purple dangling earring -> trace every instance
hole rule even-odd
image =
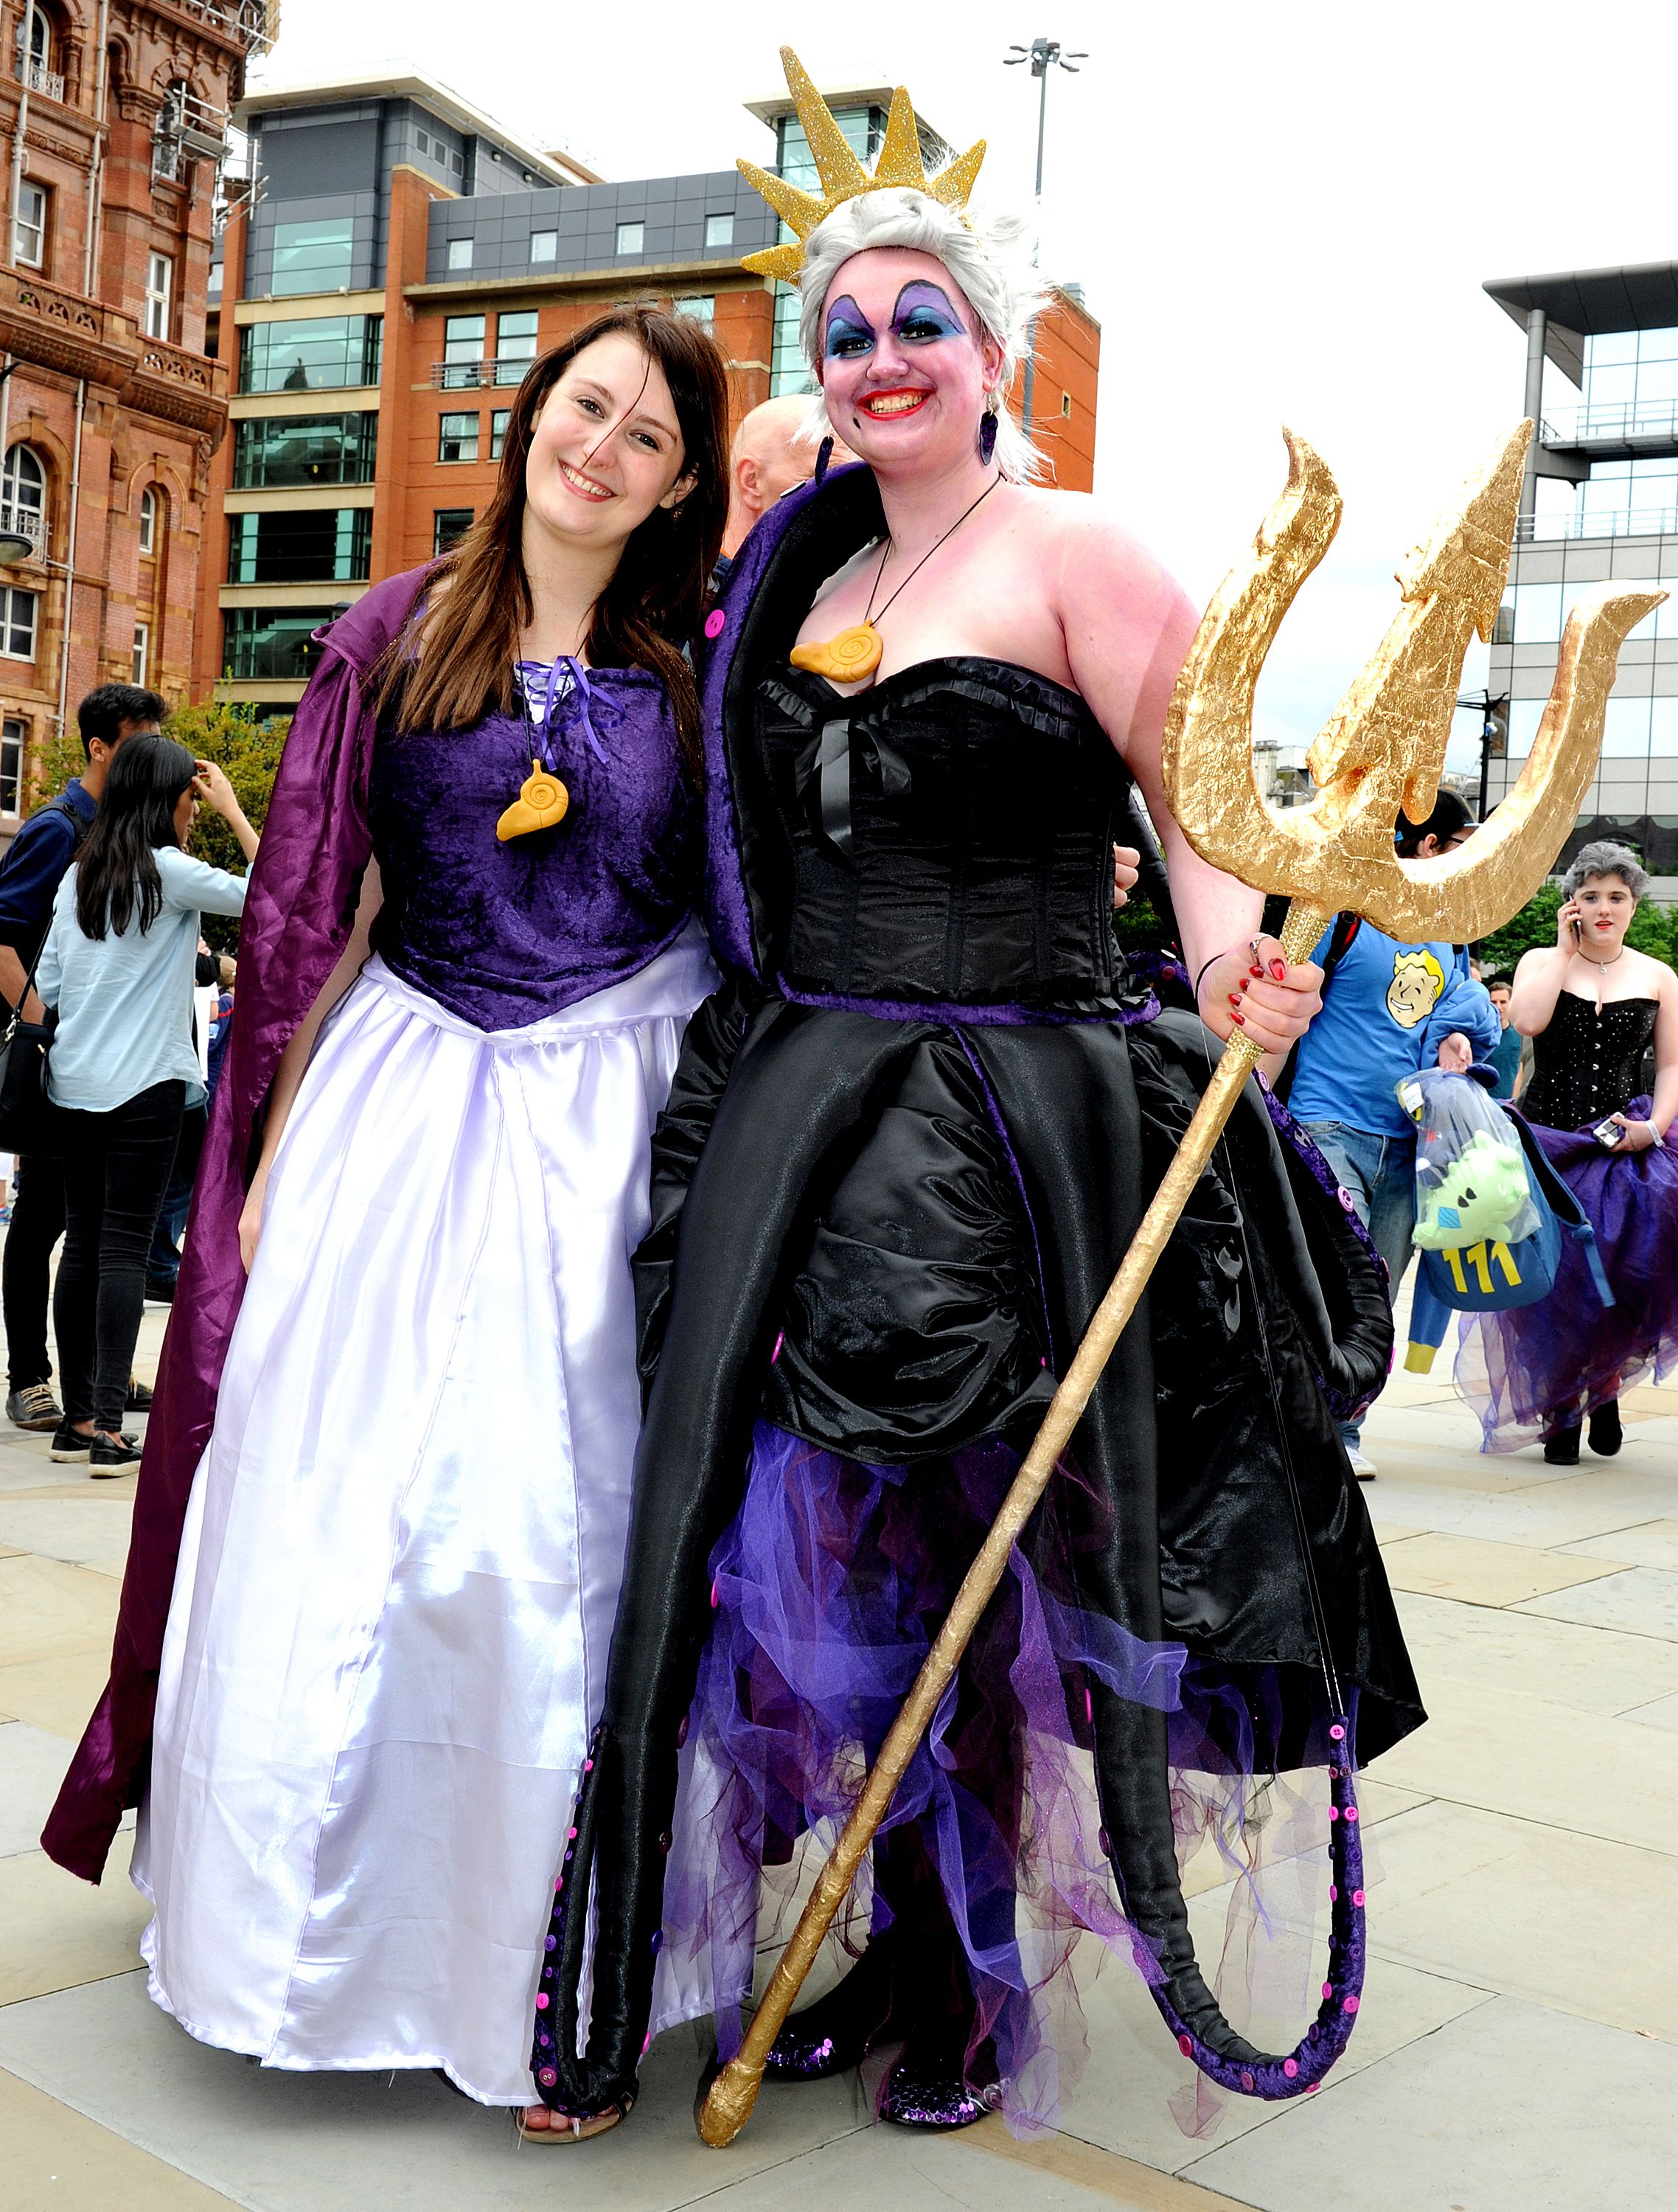
[[[997,413],[988,405],[982,416],[977,439],[978,453],[982,464],[988,465],[993,459],[997,439],[999,424]]]
[[[818,489],[823,485],[835,448],[835,441],[830,435],[823,439],[818,447],[812,482]]]

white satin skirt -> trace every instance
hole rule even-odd
[[[623,1561],[639,1409],[629,1258],[648,1224],[649,1136],[671,1083],[687,1018],[716,979],[696,930],[628,981],[528,1028],[485,1035],[371,962],[324,1029],[272,1168],[260,1244],[227,1358],[212,1438],[194,1480],[161,1664],[152,1770],[133,1865],[155,1912],[143,1942],[152,1997],[199,2039],[289,2069],[437,2067],[483,2103],[526,2105],[532,2001],[557,1865],[603,1685]]]

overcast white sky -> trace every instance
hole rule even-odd
[[[560,8],[544,0],[283,0],[283,35],[256,80],[280,86],[399,57],[453,87],[538,145],[569,144],[612,179],[727,167],[739,155],[766,160],[770,140],[741,104],[780,86],[777,45],[792,42],[818,82],[907,82],[922,113],[958,145],[988,140],[984,182],[992,200],[1029,207],[1037,96],[1026,69],[1000,66],[1009,43],[1050,34],[1090,58],[1051,79],[1043,222],[1046,273],[1082,281],[1103,330],[1097,489],[1203,601],[1248,540],[1282,477],[1281,421],[1304,430],[1337,472],[1347,505],[1340,539],[1291,616],[1267,671],[1262,721],[1274,736],[1307,740],[1378,638],[1396,603],[1391,569],[1522,405],[1523,336],[1480,290],[1486,277],[1678,258],[1674,114],[1678,104],[1678,13],[1664,0],[1554,5],[1548,0],[1378,0],[1361,5],[1216,0],[1136,10],[1076,0],[921,0],[918,7],[812,8],[801,0]]]

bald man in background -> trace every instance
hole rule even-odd
[[[818,442],[799,436],[812,404],[809,395],[788,395],[765,401],[745,414],[734,434],[730,459],[730,504],[722,554],[713,576],[717,588],[726,581],[733,558],[760,516],[789,491],[809,481],[815,471]],[[835,441],[833,465],[855,459],[848,448]]]

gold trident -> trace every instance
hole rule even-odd
[[[1177,820],[1201,857],[1256,889],[1292,896],[1280,942],[1290,963],[1303,960],[1335,913],[1353,910],[1401,939],[1468,941],[1499,927],[1534,894],[1571,827],[1592,775],[1620,646],[1632,626],[1667,596],[1661,590],[1600,588],[1575,602],[1561,646],[1557,678],[1526,768],[1493,821],[1456,852],[1424,861],[1399,860],[1393,848],[1396,812],[1425,820],[1434,804],[1469,632],[1488,640],[1506,574],[1531,425],[1523,422],[1468,488],[1462,505],[1398,572],[1404,607],[1311,749],[1308,763],[1322,793],[1309,808],[1275,811],[1261,797],[1252,768],[1250,730],[1257,676],[1289,605],[1331,544],[1342,508],[1331,474],[1304,440],[1289,432],[1290,481],[1258,532],[1250,557],[1227,577],[1207,611],[1176,684],[1164,738],[1164,787]],[[749,2118],[772,2045],[972,1633],[1262,1051],[1240,1031],[1231,1036],[1128,1254],[1096,1314],[823,1870],[737,2054],[714,2081],[697,2118],[702,2140],[721,2148]]]

